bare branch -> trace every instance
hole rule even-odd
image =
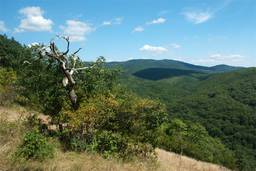
[[[74,52],[71,56],[73,57],[73,65],[72,67],[74,70],[76,63],[78,57],[75,55],[83,48],[79,48],[78,50]]]
[[[32,63],[26,60],[22,62],[24,63],[22,64],[30,64]]]
[[[71,55],[73,55],[77,54],[82,48],[80,48]]]
[[[67,50],[63,53],[61,54],[63,55],[67,55],[69,51],[70,41],[69,42],[69,37],[65,37],[63,36],[62,38],[67,41]]]
[[[76,71],[83,70],[91,68],[92,67],[82,67],[80,68],[75,68],[74,70]]]
[[[77,58],[73,58],[74,62],[73,60],[73,65],[72,69],[74,69],[76,64]]]

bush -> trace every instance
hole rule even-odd
[[[48,142],[47,138],[42,135],[37,131],[33,131],[26,133],[26,134],[23,139],[23,143],[19,146],[17,152],[16,151],[16,156],[19,157],[26,159],[43,160],[47,158],[52,158],[54,155],[54,148],[52,144],[48,143]]]
[[[128,142],[127,147],[124,152],[124,153],[121,154],[122,158],[129,161],[132,160],[152,160],[152,161],[156,159],[156,154],[154,149],[152,145],[144,143],[129,143]]]
[[[100,131],[102,132],[97,132],[90,147],[91,147],[91,149],[98,152],[99,153],[103,154],[104,157],[108,158],[116,155],[123,150],[126,149],[127,144],[124,140],[120,134],[109,132],[111,131]]]

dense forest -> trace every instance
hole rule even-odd
[[[232,70],[224,70],[214,74],[208,71],[202,71],[201,68],[194,68],[193,72],[187,74],[192,68],[186,68],[184,73],[184,67],[174,67],[170,65],[161,69],[162,72],[154,72],[152,75],[152,71],[159,70],[159,65],[155,64],[156,68],[151,68],[153,65],[149,65],[147,70],[147,65],[143,66],[140,71],[140,67],[133,73],[129,73],[129,67],[124,67],[128,71],[120,78],[128,87],[144,97],[150,97],[154,99],[158,99],[166,105],[168,109],[168,113],[171,118],[178,118],[192,122],[197,122],[204,126],[208,132],[212,137],[219,138],[227,147],[233,151],[236,159],[236,164],[240,170],[253,170],[256,166],[256,143],[256,114],[256,68],[237,68],[227,67]],[[177,70],[170,74],[169,70]],[[163,73],[165,71],[168,73]]]
[[[187,155],[205,161],[220,164],[232,169],[247,170],[254,170],[256,161],[256,131],[255,126],[256,118],[255,114],[256,94],[256,69],[243,69],[224,66],[212,68],[202,67],[198,70],[192,69],[190,65],[182,64],[188,68],[160,69],[169,72],[158,79],[156,75],[149,80],[145,76],[147,72],[142,71],[143,78],[137,78],[139,70],[131,70],[127,67],[120,71],[121,65],[106,63],[102,56],[95,62],[86,63],[78,58],[77,66],[83,67],[88,65],[88,69],[78,72],[75,76],[76,84],[75,89],[77,96],[78,108],[73,108],[68,96],[68,89],[62,86],[63,76],[57,61],[39,53],[40,46],[28,47],[4,35],[0,35],[0,105],[18,104],[41,112],[51,117],[51,124],[58,125],[58,129],[50,132],[33,117],[29,118],[26,124],[27,129],[23,141],[17,149],[14,155],[17,160],[21,158],[27,160],[43,160],[54,156],[54,147],[50,143],[49,138],[54,138],[60,143],[63,150],[96,152],[107,158],[114,157],[125,161],[134,160],[154,160],[154,148],[158,147],[181,154]],[[72,56],[67,56],[68,60],[72,63]],[[174,69],[181,69],[175,73]],[[56,47],[57,53],[61,51]],[[142,70],[148,67],[143,66]]]

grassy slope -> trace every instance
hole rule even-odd
[[[0,132],[0,170],[50,170],[64,171],[67,170],[91,170],[100,171],[104,170],[119,171],[136,171],[134,170],[146,171],[150,170],[167,171],[171,170],[176,171],[202,171],[206,170],[211,171],[226,171],[227,169],[223,167],[216,165],[204,162],[197,161],[188,157],[182,156],[159,149],[155,149],[158,157],[158,163],[138,162],[124,163],[115,159],[107,160],[96,154],[81,153],[69,152],[63,152],[58,148],[53,159],[42,162],[31,161],[25,162],[11,163],[10,160],[11,156],[15,149],[19,144],[25,130],[25,129],[22,125],[22,120],[31,113],[23,108],[19,107],[14,107],[8,108],[0,107],[0,121],[1,125]]]

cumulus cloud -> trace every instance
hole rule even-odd
[[[144,46],[140,48],[140,51],[148,52],[152,53],[161,54],[168,51],[168,49],[164,47],[158,46],[154,46],[146,44],[145,46],[144,44]]]
[[[0,32],[7,32],[8,30],[5,25],[4,21],[1,21],[0,19]]]
[[[86,37],[87,35],[95,30],[90,24],[81,21],[75,20],[67,20],[66,22],[66,26],[61,26],[62,31],[63,29],[63,33],[65,36],[69,36],[70,40],[71,41],[75,42],[76,41],[82,41],[86,40]]]
[[[162,24],[166,22],[166,19],[161,17],[156,19],[155,19],[149,22],[147,22],[148,25],[157,24]]]
[[[134,28],[133,31],[134,32],[143,32],[144,30],[145,29],[141,26],[138,26]]]
[[[49,19],[44,18],[43,13],[44,15],[44,11],[39,7],[33,6],[29,7],[27,7],[20,10],[19,11],[20,14],[23,15],[23,19],[21,19],[20,24],[15,30],[16,32],[31,31],[35,31],[33,32],[40,31],[51,31],[52,29],[53,21]]]
[[[213,17],[213,14],[207,11],[205,12],[200,12],[190,11],[186,11],[188,12],[184,12],[183,14],[186,19],[191,22],[195,24],[200,24],[205,22],[209,20]]]

